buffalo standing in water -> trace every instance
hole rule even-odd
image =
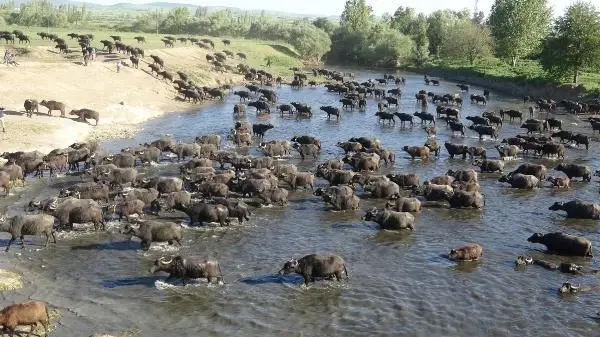
[[[304,278],[305,286],[310,282],[314,282],[316,278],[330,278],[335,277],[338,281],[342,281],[342,272],[348,276],[344,260],[340,257],[336,255],[322,254],[311,254],[297,260],[293,259],[285,263],[283,267],[279,272],[280,275],[294,273],[301,274]]]
[[[163,271],[170,274],[166,281],[176,278],[182,279],[183,285],[185,285],[187,279],[207,278],[207,279],[210,284],[214,278],[219,282],[223,282],[222,272],[218,261],[214,260],[197,257],[187,257],[177,256],[167,260],[163,257],[156,260],[150,270],[151,273],[155,273],[159,271]]]

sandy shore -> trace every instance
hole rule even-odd
[[[176,92],[171,84],[153,77],[145,70],[149,68],[145,62],[141,62],[139,70],[123,66],[118,74],[116,70],[117,55],[101,55],[86,67],[81,65],[81,54],[72,55],[67,59],[50,51],[43,47],[33,48],[28,55],[17,58],[20,66],[16,67],[0,65],[0,80],[2,84],[0,103],[7,109],[5,121],[7,128],[5,133],[0,132],[0,152],[21,150],[26,151],[36,150],[47,152],[55,148],[66,147],[74,142],[89,139],[103,139],[129,137],[135,134],[136,126],[145,121],[169,112],[198,109],[199,105],[176,100]],[[200,85],[212,86],[230,83],[241,83],[243,77],[233,74],[223,74],[212,72],[205,59],[206,52],[197,48],[184,47],[167,49],[147,50],[146,56],[153,54],[162,57],[165,61],[166,69],[173,73],[180,70],[185,72]],[[73,109],[89,108],[100,112],[100,121],[98,127],[68,118],[59,118],[60,112],[53,110],[52,117],[48,116],[46,107],[40,107],[40,113],[28,119],[24,114],[23,101],[29,98],[41,100],[54,100],[64,102],[67,107],[67,114]],[[124,56],[120,55],[122,60],[130,61]]]

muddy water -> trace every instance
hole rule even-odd
[[[597,245],[597,221],[567,221],[562,214],[548,211],[554,201],[575,199],[598,200],[597,183],[575,183],[571,190],[561,191],[543,188],[532,191],[514,191],[497,182],[497,174],[483,174],[480,180],[487,202],[483,211],[428,208],[417,216],[416,232],[410,234],[379,231],[376,225],[359,220],[367,207],[383,205],[381,200],[363,200],[359,213],[336,213],[328,211],[321,200],[307,192],[292,193],[290,207],[258,209],[248,224],[223,229],[207,228],[185,229],[183,248],[158,247],[142,253],[138,241],[128,241],[118,233],[119,223],[113,222],[108,233],[61,234],[58,244],[41,251],[32,237],[28,249],[2,253],[3,264],[23,272],[27,282],[24,290],[6,295],[8,302],[29,297],[43,299],[64,310],[55,336],[85,336],[95,332],[137,331],[142,336],[385,336],[405,334],[423,336],[505,335],[590,336],[599,328],[595,319],[599,294],[583,294],[576,297],[559,297],[556,290],[561,283],[574,278],[533,266],[517,272],[512,261],[523,253],[555,261],[572,261],[591,268],[600,268],[597,261],[543,255],[540,246],[527,243],[526,239],[534,232],[563,231],[588,237]],[[335,143],[353,136],[379,137],[385,147],[395,148],[398,155],[397,164],[385,171],[414,172],[427,179],[453,169],[470,166],[465,160],[448,158],[444,149],[440,158],[425,162],[409,160],[400,149],[405,145],[420,145],[426,140],[425,132],[417,126],[413,130],[377,125],[376,102],[370,98],[367,112],[346,112],[339,121],[329,121],[317,108],[322,105],[336,105],[340,97],[321,88],[295,90],[280,88],[279,102],[299,101],[312,105],[316,115],[310,120],[297,120],[272,114],[269,120],[276,128],[267,132],[267,139],[289,139],[293,135],[310,134],[322,137],[323,151],[320,160],[342,155]],[[110,141],[105,146],[113,151],[170,134],[179,139],[190,140],[201,134],[216,133],[225,136],[235,121],[230,113],[237,97],[231,96],[224,102],[190,113],[173,113],[145,124],[141,133],[134,139]],[[184,288],[163,283],[164,276],[150,276],[147,269],[160,254],[192,254],[213,256],[221,262],[226,282],[224,286],[191,285]],[[313,252],[333,252],[345,257],[351,279],[345,283],[319,282],[306,289],[300,286],[301,278],[291,276],[283,278],[274,275],[285,260]],[[438,256],[465,242],[479,242],[484,248],[484,259],[476,264],[454,264]],[[22,202],[51,193],[65,182],[31,182],[24,194],[12,198],[11,212],[18,211]],[[498,96],[493,93],[487,108],[466,103],[461,115],[479,115],[486,109],[496,111],[501,108],[527,109],[519,100]],[[411,113],[416,110],[414,94],[424,87],[421,75],[404,74],[408,81],[400,110]],[[439,127],[438,139],[487,147],[490,157],[497,157],[493,140],[480,142],[470,130],[465,138],[453,135],[443,127]],[[567,151],[568,161],[585,162],[596,168],[597,147],[595,142],[589,152],[572,148]],[[587,124],[562,115],[568,129],[592,133]],[[443,81],[441,87],[427,87],[437,93],[456,92],[456,84]],[[519,123],[505,124],[500,137],[518,134]],[[303,169],[313,169],[314,162],[291,159]],[[574,282],[596,284],[594,277],[579,277]],[[360,73],[360,79],[377,78],[382,74]],[[519,159],[507,165],[509,170],[523,162]],[[257,117],[250,111],[247,118],[254,123]],[[552,168],[557,162],[544,160]],[[175,171],[163,165],[160,170]],[[481,88],[472,88],[471,92],[481,92]]]

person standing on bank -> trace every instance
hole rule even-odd
[[[5,129],[5,124],[4,120],[5,116],[4,110],[6,109],[4,107],[0,106],[0,124],[2,127],[2,132],[6,132]]]

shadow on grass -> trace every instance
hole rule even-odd
[[[300,57],[294,51],[287,47],[282,45],[272,44],[265,44],[272,48],[281,53],[294,58]]]

